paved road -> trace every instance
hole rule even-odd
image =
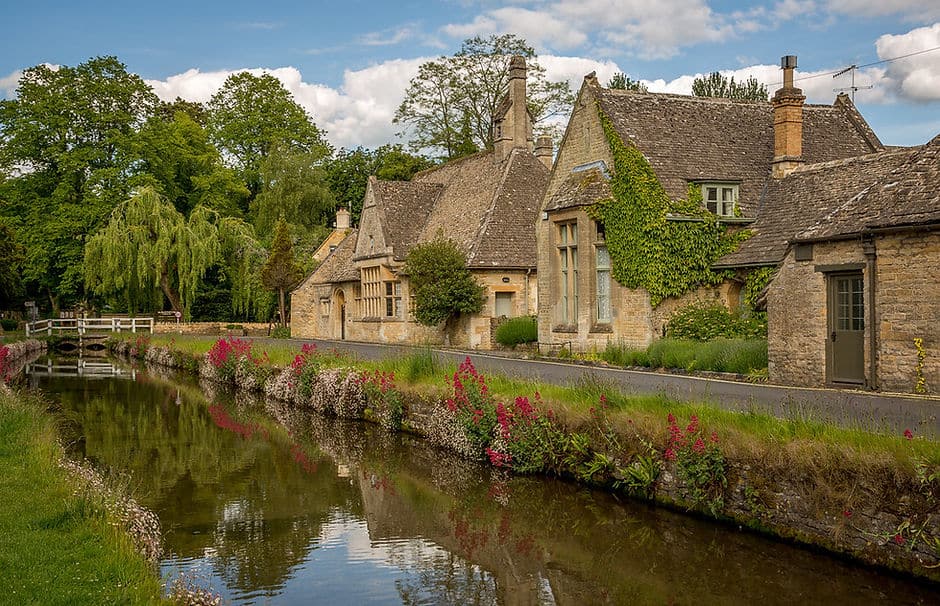
[[[485,353],[442,350],[432,350],[440,362],[459,362],[469,355],[476,367],[486,374],[497,373],[562,385],[574,384],[586,377],[614,385],[627,394],[662,394],[678,400],[704,401],[728,410],[766,412],[784,418],[813,419],[827,420],[845,426],[899,434],[909,427],[915,434],[940,438],[940,398],[911,396],[851,390],[803,388],[751,383],[646,371],[636,371],[541,360],[529,360]],[[407,355],[415,351],[414,347],[341,341],[313,340],[320,347],[335,348],[363,359],[377,359]]]

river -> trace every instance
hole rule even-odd
[[[939,588],[881,572],[734,528],[550,479],[518,476],[456,458],[404,434],[390,434],[375,425],[299,415],[280,406],[218,392],[191,379],[102,359],[74,377],[75,359],[30,365],[28,380],[62,406],[64,440],[71,453],[122,473],[140,502],[156,512],[164,529],[165,552],[160,571],[170,579],[184,573],[234,604],[721,604],[938,604]]]

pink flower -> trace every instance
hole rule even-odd
[[[675,425],[676,423],[676,417],[671,413],[669,413],[667,419],[669,424],[671,425]]]
[[[688,434],[692,434],[698,432],[698,417],[692,414],[689,425],[687,426],[686,431]]]
[[[909,440],[912,440],[914,436],[910,429],[905,429],[903,436]]]
[[[705,451],[705,445],[702,439],[699,436],[694,443],[692,449],[697,454],[703,454]]]
[[[904,537],[900,534],[896,534],[893,539],[896,544],[898,545],[902,545],[906,542],[905,541]]]
[[[852,511],[848,510],[844,510],[842,513],[842,515],[846,518],[848,518],[852,516]]]
[[[676,458],[676,453],[673,448],[670,447],[665,450],[664,454],[664,458],[668,461],[675,461],[677,457]]]
[[[710,441],[715,444],[718,444],[719,440],[717,433],[718,432],[713,431],[710,437]]]

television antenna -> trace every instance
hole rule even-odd
[[[862,86],[856,86],[855,81],[855,76],[858,66],[853,64],[835,73],[832,77],[834,79],[847,73],[851,73],[851,86],[847,87],[833,89],[833,91],[838,93],[847,91],[851,91],[851,99],[854,105],[856,91],[863,90],[872,89],[874,85]]]

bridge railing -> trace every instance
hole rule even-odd
[[[57,334],[73,334],[84,335],[90,333],[115,332],[148,332],[153,333],[155,320],[151,317],[132,318],[122,317],[111,317],[109,318],[67,318],[40,320],[26,323],[26,336],[44,333],[48,335]]]

